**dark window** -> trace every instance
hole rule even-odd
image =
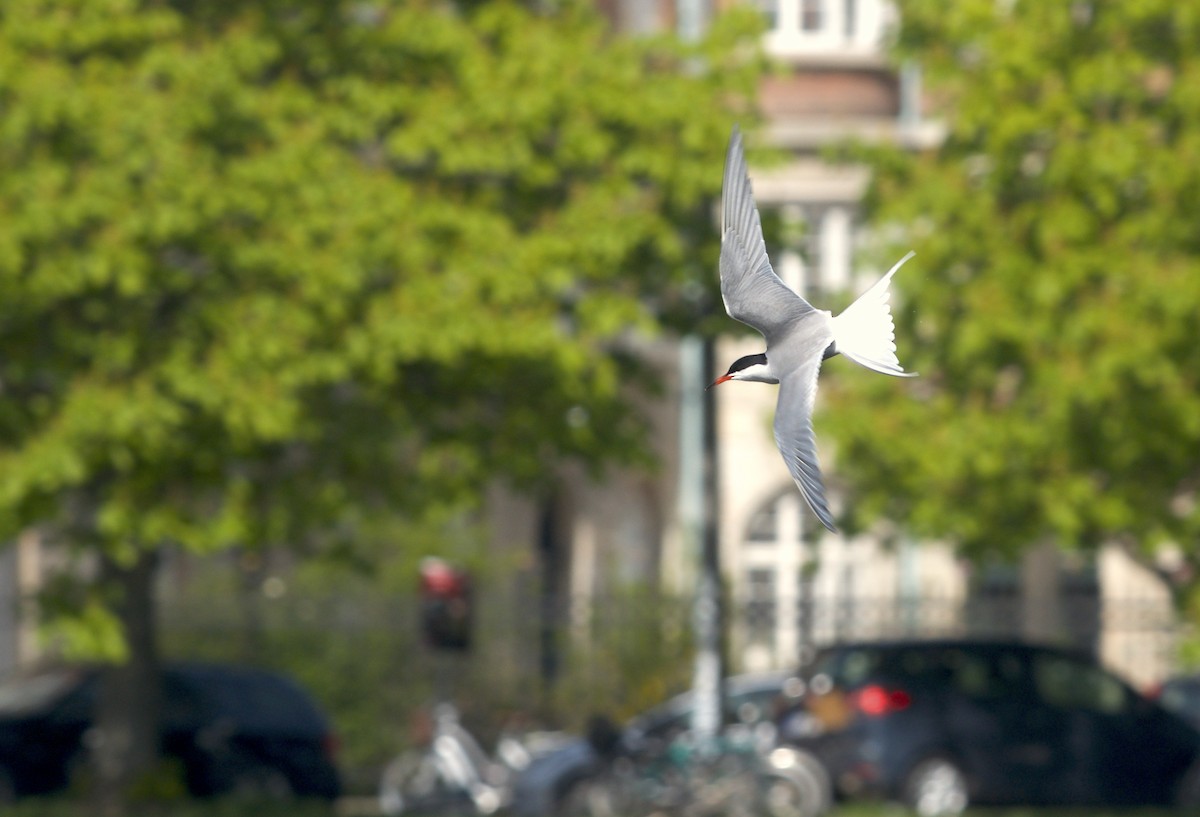
[[[1033,680],[1039,697],[1049,705],[1066,709],[1083,709],[1108,714],[1117,714],[1125,710],[1129,704],[1129,698],[1123,685],[1114,677],[1099,668],[1064,656],[1040,655],[1033,660]]]
[[[746,607],[746,624],[750,641],[757,643],[769,643],[773,641],[776,623],[775,572],[767,567],[749,570],[747,576],[748,599]]]
[[[773,544],[777,538],[777,500],[763,507],[752,516],[749,524],[748,541],[756,544],[769,543]]]
[[[800,26],[802,31],[809,32],[821,31],[824,26],[824,17],[823,0],[801,0],[800,17]]]
[[[964,650],[952,650],[946,655],[950,682],[958,690],[969,697],[984,700],[992,700],[1017,696],[1024,690],[1022,664],[1018,656],[1008,653],[980,653]]]
[[[818,674],[825,674],[837,685],[848,688],[853,688],[865,682],[871,675],[877,671],[884,658],[881,649],[869,648],[853,648],[829,654],[823,659],[818,659],[813,671],[814,676]]]

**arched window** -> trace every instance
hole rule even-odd
[[[821,544],[829,534],[815,518],[793,485],[772,495],[750,515],[739,549],[735,581],[737,643],[745,669],[785,668],[795,664],[802,646],[812,641],[815,580]]]

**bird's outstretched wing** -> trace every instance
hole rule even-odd
[[[731,317],[756,329],[769,340],[793,325],[801,315],[815,310],[802,298],[785,285],[773,270],[767,255],[758,211],[754,199],[744,155],[740,130],[735,126],[731,136],[725,164],[722,198],[722,245],[720,257],[721,291],[726,310]]]
[[[774,423],[774,434],[776,443],[792,476],[809,506],[820,522],[829,530],[836,533],[836,528],[826,502],[812,424],[812,414],[821,359],[819,354],[812,356],[800,366],[781,377]]]

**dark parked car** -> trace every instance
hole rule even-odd
[[[813,752],[826,766],[841,797],[869,795],[903,801],[922,815],[958,813],[969,804],[1086,805],[1200,805],[1200,734],[1182,719],[1138,693],[1081,653],[1017,643],[941,642],[848,643],[821,651],[803,673],[808,689],[803,699],[780,719],[780,740]]]
[[[162,670],[162,753],[181,762],[188,793],[200,797],[232,793],[277,797],[312,797],[332,800],[340,794],[339,778],[332,759],[333,739],[326,719],[296,682],[276,673],[242,667],[202,664],[170,664]],[[68,788],[73,776],[86,768],[86,740],[99,687],[99,670],[70,666],[17,677],[0,684],[0,800],[55,792]]]
[[[567,742],[561,748],[536,758],[516,779],[513,798],[513,811],[518,815],[551,815],[561,811],[574,786],[594,774],[602,762],[593,746],[597,736],[591,741],[581,738]],[[725,681],[726,719],[750,724],[761,723],[770,728],[780,701],[786,697],[789,680],[795,682],[794,675],[780,673],[759,673],[731,677]],[[628,746],[644,745],[649,740],[664,746],[689,728],[692,711],[692,694],[688,692],[679,695],[633,719],[612,738]]]

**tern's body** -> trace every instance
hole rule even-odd
[[[831,531],[836,530],[825,499],[811,419],[819,369],[823,358],[841,353],[864,366],[889,375],[906,376],[895,355],[894,328],[888,304],[888,286],[894,273],[912,254],[905,257],[842,314],[835,317],[828,311],[818,310],[785,285],[774,272],[767,257],[760,220],[751,189],[739,131],[734,128],[725,164],[722,200],[721,290],[727,314],[759,331],[766,339],[766,353],[739,358],[713,385],[729,380],[746,380],[780,384],[774,427],[775,439],[793,478],[818,519]]]

